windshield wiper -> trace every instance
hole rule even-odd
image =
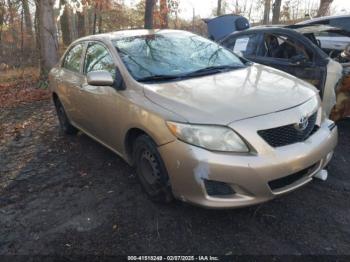
[[[182,76],[180,75],[154,75],[146,77],[137,79],[137,81],[142,82],[150,82],[155,81],[178,80],[182,78]]]
[[[142,82],[163,81],[170,80],[179,80],[197,76],[202,76],[210,74],[212,74],[220,72],[224,72],[235,69],[244,68],[244,66],[234,65],[227,65],[223,66],[212,66],[204,68],[191,72],[183,74],[175,75],[154,75],[138,79],[137,80],[137,81]]]
[[[236,65],[226,65],[222,66],[212,66],[204,68],[188,73],[184,75],[185,77],[198,76],[210,74],[213,74],[221,72],[225,72],[231,70],[242,68],[244,68],[244,66]]]

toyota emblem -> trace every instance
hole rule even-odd
[[[309,123],[308,118],[309,117],[303,116],[302,116],[297,124],[295,124],[295,129],[297,129],[299,131],[303,131],[307,128]]]

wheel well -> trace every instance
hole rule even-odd
[[[53,100],[55,104],[59,101],[58,95],[55,93],[53,93],[52,96]]]
[[[138,128],[131,128],[127,133],[125,137],[125,151],[128,159],[131,164],[133,164],[133,144],[137,137],[141,136],[142,135],[148,135],[146,132]]]

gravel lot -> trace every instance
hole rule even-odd
[[[314,181],[296,192],[262,205],[243,209],[217,211],[201,209],[178,202],[168,205],[153,204],[142,191],[133,171],[125,162],[108,150],[84,135],[66,137],[59,133],[57,120],[50,100],[21,105],[15,108],[0,111],[0,254],[44,254],[79,255],[162,254],[350,254],[350,119],[339,123],[340,135],[340,142],[329,168],[329,178],[327,182]]]

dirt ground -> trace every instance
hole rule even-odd
[[[57,120],[50,101],[41,101],[20,105],[11,109],[3,109],[0,114],[0,254],[37,254],[84,255],[179,254],[350,254],[350,119],[339,123],[340,142],[329,168],[329,178],[327,182],[314,181],[296,192],[262,205],[243,209],[218,211],[201,209],[179,202],[168,205],[154,204],[145,196],[131,168],[116,155],[84,135],[68,137],[59,133]]]

